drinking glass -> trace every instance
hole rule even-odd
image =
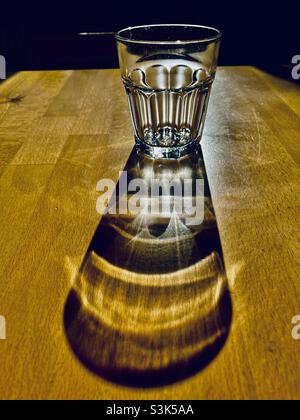
[[[137,148],[141,151],[155,158],[177,158],[192,152],[197,148],[202,135],[212,83],[215,77],[221,33],[218,29],[197,25],[173,24],[130,27],[119,31],[116,35],[121,73],[128,97]]]

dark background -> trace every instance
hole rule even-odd
[[[0,7],[1,14],[0,35],[0,54],[5,56],[9,72],[20,70],[97,68],[114,67],[118,66],[114,37],[112,33],[124,27],[140,24],[161,23],[194,23],[217,27],[223,31],[223,38],[220,61],[220,65],[254,65],[270,69],[274,72],[289,68],[293,56],[300,53],[300,17],[296,3],[282,1],[271,4],[264,1],[216,2],[192,1],[184,0],[180,2],[147,1],[133,2],[99,1],[95,4],[85,0],[79,3],[53,2],[47,0],[30,6],[26,1],[21,4],[13,2]],[[105,32],[98,36],[80,36],[80,32]]]

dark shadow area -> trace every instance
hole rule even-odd
[[[149,387],[173,383],[198,372],[210,363],[218,354],[224,345],[229,334],[232,317],[232,305],[222,258],[222,249],[200,148],[197,154],[176,160],[154,160],[133,152],[120,179],[117,187],[106,209],[115,214],[106,213],[99,224],[69,295],[65,306],[64,319],[65,332],[71,348],[78,358],[89,370],[111,381],[130,386]],[[190,180],[190,186],[181,195],[178,185],[185,185],[184,180]],[[146,188],[133,186],[137,179],[142,180]],[[154,190],[154,180],[159,182],[160,188]]]
[[[30,70],[97,68],[117,67],[118,63],[113,33],[122,28],[135,25],[161,23],[191,23],[217,27],[224,33],[220,55],[220,65],[252,65],[259,66],[271,64],[275,70],[283,65],[290,65],[292,57],[299,53],[299,44],[297,2],[291,2],[287,4],[274,3],[270,6],[257,1],[247,2],[214,2],[213,8],[210,2],[189,1],[188,5],[178,5],[170,1],[160,2],[152,1],[145,12],[140,2],[131,1],[130,6],[125,2],[105,2],[65,3],[46,2],[36,3],[32,9],[27,1],[16,5],[14,1],[1,4],[0,53],[6,57],[9,71]],[[98,36],[82,36],[81,33],[98,33]]]

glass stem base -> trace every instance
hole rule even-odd
[[[187,144],[182,146],[178,146],[172,147],[151,146],[146,143],[138,138],[135,139],[137,149],[142,153],[150,156],[155,159],[159,159],[163,158],[170,159],[178,159],[186,155],[194,153],[199,147],[199,140],[193,140]]]

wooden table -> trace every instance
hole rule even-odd
[[[0,85],[0,315],[5,316],[7,324],[7,341],[0,340],[0,398],[97,399],[245,399],[300,398],[300,342],[292,338],[292,318],[300,313],[299,238],[300,89],[296,85],[276,78],[251,67],[219,68],[212,95],[202,147],[221,240],[233,308],[232,323],[228,339],[222,350],[207,367],[192,376],[170,385],[146,389],[117,385],[90,372],[73,354],[66,339],[62,321],[65,303],[71,287],[71,276],[77,272],[99,221],[95,206],[97,198],[96,184],[99,179],[108,177],[117,180],[133,147],[132,135],[126,100],[117,70],[86,71],[22,72]]]

